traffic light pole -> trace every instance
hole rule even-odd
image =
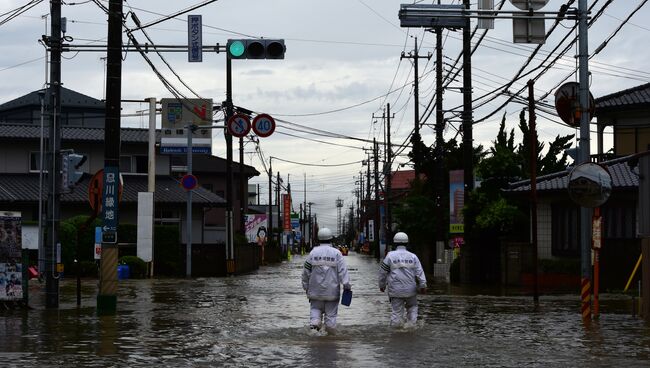
[[[232,140],[232,136],[226,128],[224,132],[226,143],[226,158],[227,162],[226,173],[226,257],[226,268],[227,274],[233,275],[235,271],[234,249],[233,238],[233,176],[232,167],[233,163]],[[232,89],[232,64],[230,55],[227,51],[226,60],[226,102],[225,100],[226,110],[225,121],[228,121],[233,114]]]

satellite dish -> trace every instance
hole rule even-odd
[[[570,198],[577,204],[583,207],[592,208],[599,207],[607,201],[611,193],[612,187],[612,178],[608,171],[600,165],[593,163],[587,163],[576,166],[572,171],[569,176],[568,190]]]

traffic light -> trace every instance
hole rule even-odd
[[[82,180],[84,172],[79,170],[82,165],[83,165],[87,158],[85,155],[76,154],[73,152],[63,152],[62,155],[62,189],[65,191],[70,191]]]
[[[284,59],[284,56],[286,49],[283,39],[229,39],[226,46],[228,54],[231,59]]]

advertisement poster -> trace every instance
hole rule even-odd
[[[449,232],[453,234],[464,233],[464,221],[462,212],[464,205],[464,170],[453,170],[449,172],[450,178],[450,192],[449,196],[450,200],[450,230]]]
[[[265,242],[266,238],[267,226],[267,214],[247,214],[246,217],[246,233],[247,239],[249,243],[256,243]]]
[[[11,300],[21,300],[23,297],[22,282],[22,266],[21,262],[22,252],[21,223],[21,217],[20,213],[14,212],[0,212],[0,300],[8,301]]]
[[[283,229],[286,233],[291,231],[291,197],[287,194],[282,194],[283,204]]]

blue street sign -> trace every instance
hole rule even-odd
[[[103,240],[106,238],[111,240],[114,238],[106,235],[115,232],[116,234],[118,222],[118,208],[119,186],[119,167],[113,166],[105,166],[104,171],[102,197],[102,213],[103,225],[102,230],[104,231]]]

